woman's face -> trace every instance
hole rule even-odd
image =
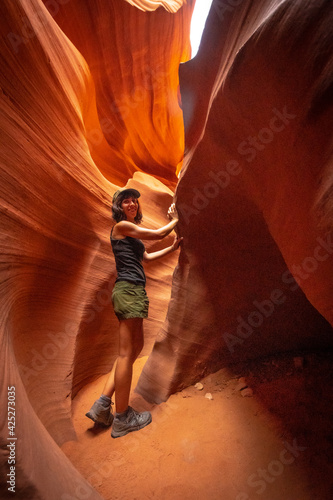
[[[138,210],[138,202],[137,198],[133,197],[127,197],[122,201],[121,206],[122,210],[123,210],[126,217],[126,220],[133,222],[135,222],[135,218],[137,214]]]

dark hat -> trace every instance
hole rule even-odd
[[[119,195],[124,195],[122,194],[128,195],[132,195],[137,198],[141,197],[140,196],[140,192],[133,188],[121,188],[115,192],[113,196],[112,203],[115,203]]]

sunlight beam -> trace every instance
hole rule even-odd
[[[202,35],[207,17],[211,6],[212,0],[196,0],[191,22],[190,36],[190,40],[192,49],[192,53],[191,58],[195,57],[198,51]]]

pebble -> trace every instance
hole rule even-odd
[[[213,397],[211,393],[206,393],[205,395],[205,399],[206,398],[210,400],[213,400]]]
[[[198,390],[203,390],[203,384],[199,382],[195,384],[194,387]]]

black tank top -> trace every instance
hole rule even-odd
[[[112,229],[110,237],[112,249],[115,257],[117,276],[116,282],[123,281],[127,281],[145,286],[146,282],[145,273],[142,264],[143,256],[145,249],[143,242],[139,239],[133,238],[128,236],[123,239],[116,239],[112,238],[113,227]]]

